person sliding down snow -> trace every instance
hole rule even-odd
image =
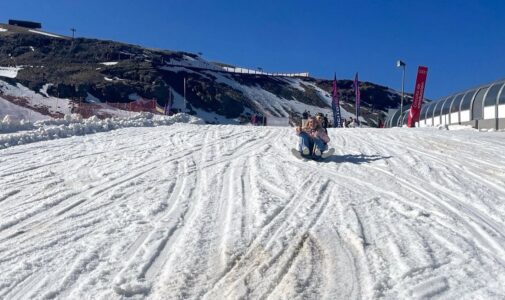
[[[310,117],[307,121],[305,127],[296,127],[296,133],[299,137],[299,141],[298,150],[304,156],[313,156],[317,158],[321,156],[324,151],[328,149],[327,143],[331,140],[315,117]]]

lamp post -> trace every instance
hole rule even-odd
[[[404,94],[404,87],[405,75],[405,71],[406,65],[404,61],[398,60],[397,62],[397,66],[398,68],[402,67],[402,92],[401,97],[400,114],[400,118],[403,114],[403,110]]]

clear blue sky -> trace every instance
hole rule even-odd
[[[203,53],[204,58],[250,68],[262,67],[266,71],[298,72],[309,71],[313,77],[331,79],[335,71],[339,79],[351,79],[358,70],[360,79],[388,86],[398,90],[401,86],[401,71],[394,66],[399,57],[407,63],[406,90],[412,92],[418,64],[429,68],[425,97],[434,99],[496,79],[505,78],[505,0],[415,0],[352,0],[314,1],[286,0],[230,0],[226,1],[180,0],[125,1],[111,0],[45,0],[3,1],[0,10],[0,22],[6,23],[10,18],[31,20],[41,22],[44,30],[70,35],[69,28],[76,27],[77,36],[113,40],[150,47]]]

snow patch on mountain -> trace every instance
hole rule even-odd
[[[0,67],[0,77],[15,78],[17,77],[18,73],[22,68],[23,67]]]
[[[85,97],[86,102],[91,103],[102,103],[102,101],[93,95],[88,92],[87,95],[86,99]]]
[[[21,120],[34,122],[40,120],[51,119],[51,117],[44,115],[32,110],[12,103],[4,99],[0,95],[0,121],[7,116],[15,120]],[[0,133],[5,131],[0,128]]]
[[[26,87],[19,83],[14,86],[3,81],[0,81],[0,91],[4,96],[8,97],[12,97],[16,99],[25,103],[25,106],[31,107],[35,109],[42,109],[46,110],[50,113],[54,114],[56,113],[67,114],[71,114],[71,103],[69,99],[64,99],[53,97],[48,97],[35,92]]]
[[[62,36],[49,33],[36,30],[29,29],[28,31],[34,33],[43,35],[51,37],[59,38],[63,38]]]
[[[42,86],[43,87],[39,90],[39,94],[40,93],[45,96],[48,97],[50,97],[48,93],[48,88],[49,88],[54,85],[50,83],[47,83]]]

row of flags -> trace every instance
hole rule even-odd
[[[427,74],[427,68],[420,65],[417,76],[413,104],[410,110],[408,124],[409,127],[413,127],[415,122],[419,119],[419,112],[421,107],[424,94],[424,90]],[[333,121],[334,127],[342,127],[342,120],[339,101],[339,97],[337,80],[335,72],[334,77],[332,95],[332,101]],[[356,121],[359,126],[360,123],[359,119],[360,115],[360,93],[358,73],[356,72],[353,85],[355,96],[355,111]],[[169,91],[169,98],[164,107],[161,107],[156,101],[156,111],[162,114],[169,115],[173,103],[174,97],[171,88]],[[185,93],[186,87],[186,78],[184,78],[184,100],[186,97]]]
[[[338,89],[337,81],[335,72],[333,82],[332,101],[333,121],[334,127],[342,127],[342,121],[340,109]],[[356,73],[353,86],[355,93],[355,109],[356,121],[359,125],[360,105],[360,93],[359,86],[358,73]]]
[[[418,69],[415,88],[412,105],[409,112],[407,127],[414,127],[415,123],[419,121],[419,116],[423,99],[424,99],[424,92],[426,81],[427,76],[428,68],[424,66],[419,66]],[[342,127],[341,113],[340,110],[338,90],[336,75],[335,73],[333,83],[332,102],[333,118],[335,127]],[[356,121],[359,125],[360,107],[360,93],[359,84],[358,73],[356,73],[353,85],[355,94],[355,109]]]

